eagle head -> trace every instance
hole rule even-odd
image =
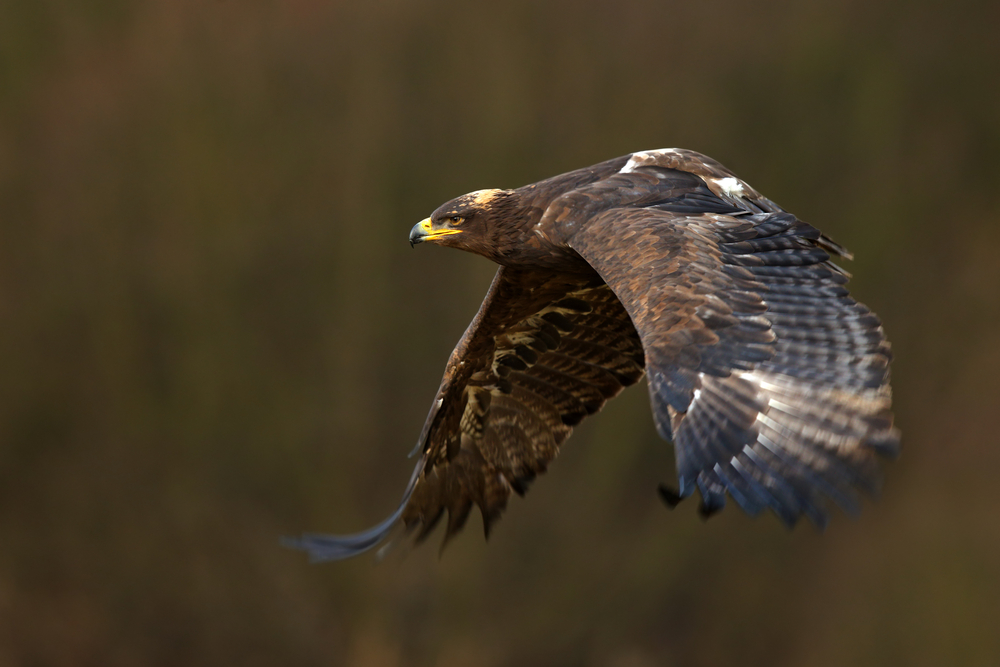
[[[411,246],[424,242],[431,242],[472,252],[492,258],[498,239],[509,225],[509,214],[517,196],[513,190],[487,189],[465,194],[442,205],[427,218],[416,224],[410,232],[409,239]]]

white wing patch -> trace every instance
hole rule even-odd
[[[640,167],[649,166],[655,166],[657,162],[657,157],[666,154],[675,154],[679,151],[675,148],[664,148],[653,150],[636,152],[632,154],[629,160],[619,173],[631,173]]]
[[[664,148],[655,150],[640,151],[632,153],[627,162],[618,172],[624,174],[633,173],[642,168],[661,167],[677,169],[698,175],[715,195],[739,208],[747,210],[746,201],[758,202],[762,200],[759,194],[745,182],[733,176],[711,177],[711,174],[720,174],[719,169],[712,165],[711,161],[698,160],[699,155],[675,148]],[[658,170],[655,175],[663,177]]]
[[[734,177],[728,177],[724,178],[711,180],[720,188],[722,192],[731,197],[740,197],[745,195],[745,183]]]

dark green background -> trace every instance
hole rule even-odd
[[[15,0],[0,3],[0,665],[451,665],[815,665],[1000,665],[1000,451],[995,424],[1000,410],[1000,6],[995,2],[593,1],[483,3],[404,0],[146,1]],[[632,389],[580,429],[525,501],[514,500],[487,547],[477,517],[439,559],[435,541],[406,555],[317,566],[278,546],[279,536],[304,530],[351,531],[379,520],[393,508],[409,474],[412,448],[452,346],[476,310],[494,272],[486,260],[434,247],[408,248],[407,230],[441,202],[469,190],[520,185],[630,151],[682,146],[713,155],[763,192],[855,251],[853,293],[881,314],[896,353],[893,383],[904,454],[887,471],[884,492],[856,521],[838,514],[823,535],[806,524],[789,533],[771,515],[752,520],[733,508],[702,524],[691,501],[669,513],[654,495],[657,482],[673,478],[672,450],[654,435],[644,387]]]

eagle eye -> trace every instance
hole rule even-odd
[[[448,219],[453,225],[457,225],[462,223],[463,221],[464,223],[464,217],[456,215],[452,216],[451,215]]]

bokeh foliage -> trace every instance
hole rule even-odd
[[[1000,663],[1000,504],[995,419],[1000,409],[1000,5],[994,2],[807,2],[522,0],[508,3],[310,0],[7,0],[0,5],[0,659],[3,665],[877,665],[983,665]],[[494,269],[481,258],[405,243],[409,227],[445,199],[481,187],[512,187],[631,151],[662,146],[690,147],[718,158],[771,197],[855,251],[853,292],[882,316],[896,352],[894,385],[904,456],[888,467],[884,494],[855,521],[839,515],[823,535],[806,525],[788,533],[772,516],[751,520],[732,508],[703,525],[690,502],[669,513],[654,496],[656,483],[673,477],[672,453],[654,434],[643,388],[632,389],[579,429],[549,473],[512,506],[486,546],[474,521],[440,558],[432,543],[377,566],[368,559],[315,567],[277,545],[283,533],[359,530],[391,511],[410,471],[407,459],[451,347],[477,308]]]

